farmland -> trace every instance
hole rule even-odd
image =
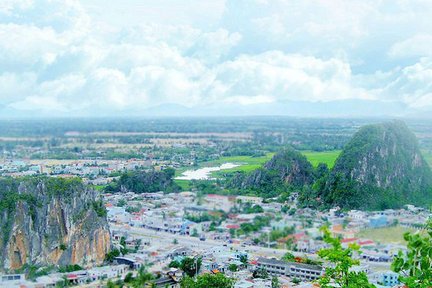
[[[225,163],[231,163],[240,165],[236,167],[213,172],[211,174],[212,177],[219,178],[223,177],[224,174],[232,172],[241,172],[248,173],[259,168],[273,157],[274,153],[267,153],[266,155],[257,157],[249,156],[235,156],[221,157],[218,159],[206,162],[201,163],[198,168],[207,167],[211,167],[218,166]],[[306,151],[302,152],[312,164],[315,167],[317,167],[319,163],[323,163],[327,164],[330,168],[333,167],[335,161],[337,157],[340,153],[340,150],[336,150],[334,151],[323,151],[325,152]],[[187,169],[183,168],[177,170],[176,176],[178,176]],[[180,182],[176,182],[180,185],[185,188],[188,184],[183,182],[188,180],[183,180]]]
[[[311,151],[302,151],[302,153],[311,163],[314,167],[317,167],[319,163],[323,163],[327,164],[328,167],[331,168],[333,167],[335,162],[341,151],[339,150],[336,150],[332,151],[325,151],[321,152]]]
[[[222,157],[214,161],[204,162],[202,166],[215,166],[227,163],[239,164],[240,166],[231,169],[223,170],[226,171],[240,171],[249,172],[254,170],[262,166],[266,162],[270,160],[275,153],[267,153],[266,155],[257,157],[249,156],[234,156]]]
[[[416,230],[400,226],[391,226],[393,227],[388,227],[372,229],[366,229],[361,231],[357,233],[356,237],[369,239],[374,241],[378,243],[389,243],[404,244],[405,242],[402,235],[406,232],[413,232]]]

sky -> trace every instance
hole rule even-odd
[[[424,0],[300,0],[112,0],[0,0],[0,116],[9,117],[63,116],[80,117],[176,115],[184,116],[222,115],[274,115],[343,117],[352,116],[430,117],[432,110],[432,1]]]

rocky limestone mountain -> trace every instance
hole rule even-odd
[[[232,185],[233,186],[243,190],[253,190],[260,195],[266,197],[273,197],[278,196],[280,192],[285,191],[290,188],[299,188],[311,184],[314,180],[314,171],[313,167],[306,157],[299,152],[291,148],[286,148],[273,156],[271,160],[264,164],[263,167],[256,170],[247,175],[239,175],[231,181]]]
[[[321,196],[326,203],[348,208],[374,209],[397,208],[406,204],[427,205],[432,203],[432,174],[430,168],[421,153],[416,137],[401,120],[379,124],[364,126],[356,133],[340,154],[328,178],[323,192]]]
[[[110,247],[110,237],[105,208],[101,200],[97,200],[96,192],[87,188],[78,178],[70,179],[39,177],[13,179],[9,178],[0,179],[0,224],[2,233],[0,239],[0,269],[7,270],[16,270],[25,264],[34,265],[59,265],[78,264],[85,267],[101,264]]]

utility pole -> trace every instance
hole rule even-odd
[[[269,230],[267,236],[268,234],[268,248],[270,248],[270,232]]]
[[[195,267],[196,271],[195,275],[195,279],[196,281],[198,270],[198,258],[195,258]]]

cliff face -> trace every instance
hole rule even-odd
[[[413,204],[422,205],[430,203],[432,199],[431,191],[432,175],[430,168],[424,159],[419,149],[416,137],[403,122],[396,121],[362,127],[346,146],[336,162],[327,182],[324,197],[326,202],[349,208],[380,209],[399,207],[404,204]]]
[[[96,192],[86,188],[78,178],[70,180],[49,178],[28,178],[24,179],[0,179],[0,224],[2,228],[2,233],[0,241],[0,263],[2,268],[7,270],[20,268],[25,264],[52,265],[59,265],[78,264],[84,266],[90,266],[102,263],[105,255],[110,249],[110,237],[108,224],[106,218],[106,212],[101,202],[96,200]]]

